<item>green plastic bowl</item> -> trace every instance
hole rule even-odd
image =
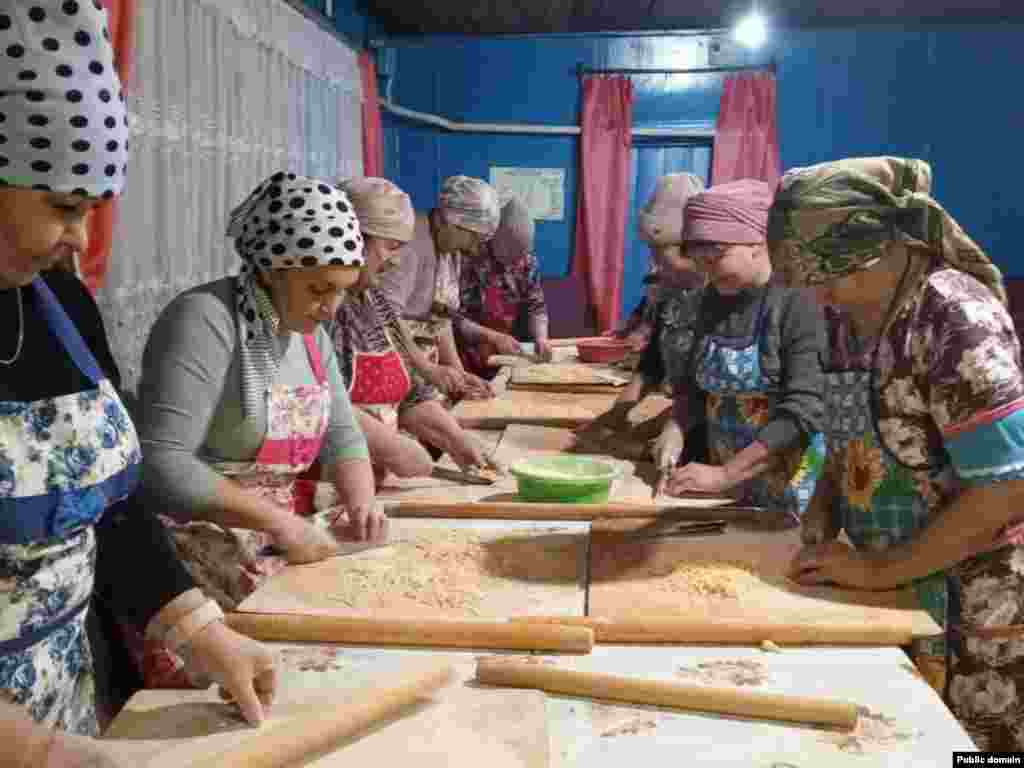
[[[521,499],[529,502],[586,503],[602,503],[608,500],[612,483],[621,473],[620,468],[609,462],[594,458],[558,454],[549,456],[535,456],[522,459],[516,462],[509,468],[509,472],[517,478],[518,492]]]

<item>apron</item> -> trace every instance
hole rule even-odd
[[[514,336],[521,309],[521,303],[507,300],[505,291],[499,281],[501,276],[491,273],[489,284],[485,286],[482,299],[482,316],[479,321],[479,325]],[[461,345],[459,351],[466,366],[472,373],[492,380],[499,368],[488,365],[488,360],[498,351],[487,339],[480,339],[474,345],[465,344]]]
[[[107,507],[129,496],[138,484],[141,456],[138,438],[127,411],[78,332],[47,285],[39,277],[31,284],[49,327],[82,374],[96,386],[91,390],[32,402],[0,401],[0,689],[35,720],[47,726],[87,735],[98,734],[92,654],[86,636],[85,617],[95,580],[95,525]]]
[[[861,370],[828,371],[826,375],[826,412],[830,461],[834,462],[839,493],[835,509],[839,525],[858,550],[883,551],[916,537],[926,525],[928,517],[927,505],[917,490],[910,470],[899,463],[881,443],[875,430],[872,412],[869,371]],[[940,572],[914,582],[913,587],[921,605],[941,627],[946,627],[946,576]],[[914,652],[928,656],[940,656],[944,653],[942,637],[917,639],[914,643]]]
[[[726,463],[755,440],[760,429],[770,421],[777,398],[762,375],[760,363],[760,349],[767,315],[765,298],[762,297],[753,336],[744,340],[727,339],[713,335],[707,337],[703,353],[697,361],[694,373],[698,387],[706,393],[706,419],[708,427],[708,447],[712,463],[720,465]],[[820,433],[793,446],[782,454],[771,468],[746,483],[743,490],[746,502],[784,513],[793,525],[797,525],[811,497],[824,460],[825,451],[824,436]]]
[[[331,395],[314,338],[303,336],[311,368],[318,383],[314,385],[271,385],[267,398],[267,435],[255,458],[247,462],[218,462],[211,466],[221,474],[232,478],[250,492],[299,514],[313,514],[313,483],[305,481],[297,488],[297,480],[315,463],[328,426],[331,404]],[[272,534],[248,529],[226,529],[210,522],[200,521],[183,524],[161,515],[179,556],[198,586],[226,611],[233,610],[268,579],[287,567],[287,559],[275,549]],[[183,661],[164,647],[136,634],[133,645],[137,650],[142,645],[142,670],[147,687],[191,687],[193,683],[185,674]]]
[[[455,253],[438,253],[434,285],[433,303],[439,303],[457,310],[461,303],[460,290],[460,272],[459,255]],[[426,319],[406,319],[406,323],[413,338],[431,363],[436,364],[439,358],[438,340],[448,319],[432,315]]]
[[[412,380],[398,351],[392,347],[389,351],[378,353],[357,351],[353,353],[351,383],[349,387],[350,402],[372,414],[385,424],[397,428],[398,414],[398,407],[408,394],[412,387]]]

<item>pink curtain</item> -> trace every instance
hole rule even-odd
[[[100,202],[90,213],[88,224],[88,246],[79,261],[79,274],[86,286],[94,293],[102,284],[108,267],[117,207],[115,199]],[[132,86],[132,65],[134,60],[135,24],[137,13],[136,0],[103,0],[108,12],[108,24],[114,51],[115,66],[126,90]]]
[[[364,177],[384,177],[383,139],[380,108],[379,106],[376,69],[372,54],[366,50],[359,54],[359,63],[362,81],[363,98],[362,111],[362,135],[363,143]]]
[[[727,77],[724,84],[713,152],[712,183],[717,184],[745,178],[762,180],[774,185],[780,176],[780,166],[776,120],[776,78],[772,73],[741,73]]]
[[[575,248],[572,273],[584,283],[595,311],[598,330],[602,332],[616,328],[620,311],[626,226],[629,204],[633,85],[627,78],[610,76],[589,76],[583,82],[580,153],[581,157]]]

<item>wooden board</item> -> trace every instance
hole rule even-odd
[[[464,428],[501,429],[511,424],[527,424],[540,426],[576,427],[587,423],[611,407],[617,395],[613,393],[591,394],[549,393],[518,390],[508,390],[498,397],[488,400],[462,400],[452,410],[452,414]]]
[[[595,521],[592,526],[589,615],[615,617],[646,614],[681,615],[691,618],[712,617],[795,623],[822,621],[861,624],[888,618],[911,620],[915,637],[939,634],[941,629],[919,605],[910,589],[881,592],[864,592],[822,587],[802,587],[790,581],[785,574],[792,557],[800,548],[799,529],[779,531],[747,528],[734,524],[724,535],[669,538],[632,538],[640,528],[654,524],[654,519]],[[723,574],[722,581],[705,580],[702,586],[692,586],[702,577],[690,569],[716,567],[714,564],[736,564],[736,569]]]
[[[630,375],[607,366],[573,362],[566,362],[512,367],[508,383],[509,390],[570,391],[584,393],[606,393],[617,394],[630,381]]]
[[[533,614],[583,615],[585,589],[587,524],[518,523],[404,519],[392,519],[393,546],[330,559],[316,564],[289,567],[273,577],[239,606],[238,611],[260,613],[291,613],[380,618],[430,617],[435,618],[500,618]]]
[[[414,757],[417,768],[546,768],[549,764],[549,746],[544,695],[536,691],[477,688],[463,680],[441,691],[434,701],[414,708],[358,739],[345,742],[335,751],[305,764],[312,768],[405,765]],[[147,690],[135,694],[104,736],[111,748],[129,764],[156,768],[176,768],[184,762],[231,748],[251,738],[254,731],[241,722],[234,708],[221,702],[214,688],[207,691]],[[336,704],[359,695],[359,686],[388,680],[390,673],[383,675],[376,668],[356,670],[334,648],[319,646],[290,646],[279,651],[279,691],[272,713],[272,723],[321,703]]]

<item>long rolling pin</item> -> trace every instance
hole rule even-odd
[[[618,701],[633,704],[663,706],[746,717],[828,725],[848,729],[856,727],[858,716],[858,706],[848,702],[684,684],[671,681],[640,679],[608,674],[577,671],[494,658],[479,660],[477,664],[477,680],[490,685],[542,690],[551,693]]]
[[[767,641],[788,645],[862,645],[887,647],[909,645],[914,637],[910,620],[863,624],[837,623],[780,623],[708,618],[697,619],[669,616],[650,615],[624,618],[533,616],[512,618],[513,622],[592,628],[598,643],[710,643],[732,645],[758,645]]]
[[[393,502],[384,500],[389,517],[413,517],[520,520],[571,521],[586,521],[611,518],[639,518],[672,514],[680,519],[720,519],[732,508],[728,500],[723,499],[723,506],[692,507],[669,505],[646,505],[614,502],[585,504],[525,502],[443,502],[408,500]],[[735,515],[727,515],[731,519],[746,519],[750,516],[744,511]]]
[[[473,621],[417,618],[401,619],[354,618],[317,615],[252,613],[230,613],[225,617],[229,626],[240,633],[261,641],[280,642],[318,642],[365,645],[389,645],[556,651],[576,653],[590,653],[594,643],[594,630],[584,626],[564,626],[557,624],[531,624],[502,621]]]
[[[236,747],[184,764],[186,768],[282,768],[304,764],[307,759],[328,750],[331,746],[363,733],[373,725],[399,713],[407,707],[429,696],[450,682],[454,674],[453,666],[446,664],[408,675],[396,685],[372,687],[362,692],[358,700],[330,707],[317,707],[304,714],[289,718],[257,731],[253,737]]]

